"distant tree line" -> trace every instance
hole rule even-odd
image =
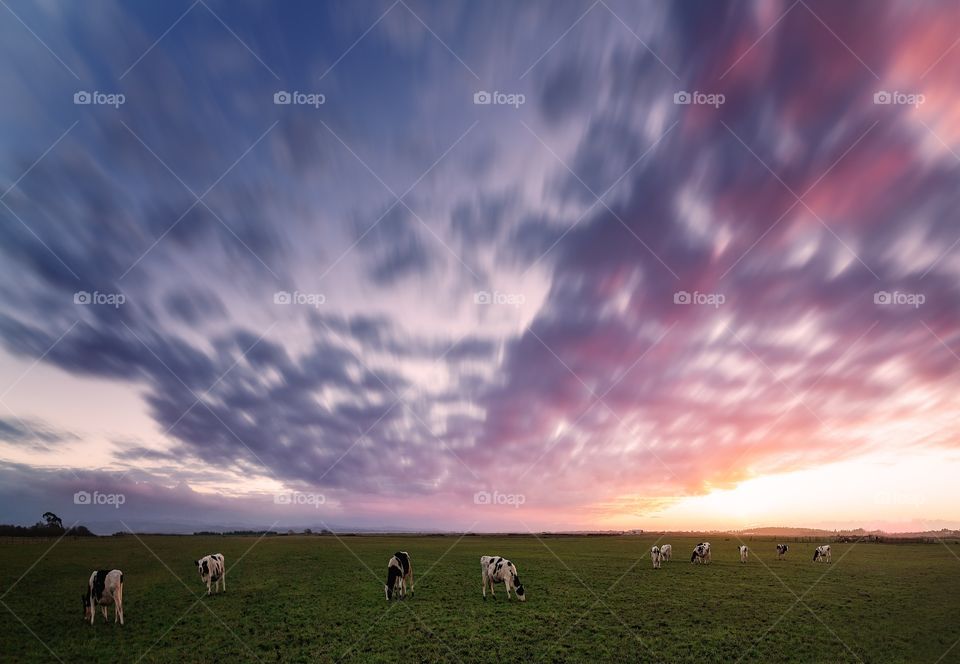
[[[0,537],[60,537],[65,535],[75,537],[94,537],[97,536],[84,526],[76,526],[69,528],[64,528],[62,521],[57,515],[51,512],[45,512],[42,516],[42,520],[31,526],[0,525]]]
[[[280,536],[302,534],[291,530],[285,532],[281,532],[272,530],[268,531],[248,530],[235,530],[222,532],[206,531],[199,531],[192,533],[196,536]],[[308,528],[301,532],[305,535],[322,535],[331,534],[331,531],[325,529],[315,532]]]

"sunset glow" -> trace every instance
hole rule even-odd
[[[960,6],[943,3],[778,2],[702,3],[459,2],[219,4],[157,4],[8,2],[18,18],[0,22],[0,124],[5,130],[0,166],[0,490],[4,522],[32,523],[47,509],[104,533],[126,528],[178,531],[247,527],[477,531],[746,529],[773,526],[921,531],[960,526],[960,104],[956,91]],[[77,493],[124,496],[122,506],[77,503]]]

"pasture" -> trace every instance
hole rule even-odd
[[[812,563],[813,543],[791,543],[787,561],[777,561],[774,540],[747,540],[752,552],[748,564],[740,564],[737,538],[712,535],[713,563],[703,566],[689,564],[690,552],[697,540],[668,537],[675,558],[654,571],[650,558],[651,536],[612,537],[374,536],[210,537],[128,536],[79,540],[0,544],[4,623],[0,639],[2,662],[335,662],[559,662],[563,661],[684,662],[960,662],[960,628],[960,547],[954,545],[833,544],[833,564]],[[84,624],[79,596],[91,571],[99,566],[123,569],[126,625]],[[496,600],[482,600],[479,557],[484,554],[505,555],[517,564],[529,601],[507,601],[500,585]],[[383,588],[389,556],[400,548],[411,553],[416,581],[415,595],[403,602],[386,603]],[[223,552],[228,565],[227,593],[207,597],[192,560],[211,552]]]

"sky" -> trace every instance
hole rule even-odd
[[[786,1],[716,2],[553,1],[85,2],[3,0],[0,12],[0,439],[0,522],[33,523],[47,510],[102,531],[246,527],[490,531],[747,528],[756,526],[861,527],[906,531],[960,527],[960,410],[960,109],[954,80],[960,61],[960,9],[955,3]]]

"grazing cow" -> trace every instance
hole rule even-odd
[[[385,586],[385,592],[387,601],[391,600],[395,591],[399,599],[405,599],[407,582],[409,581],[411,595],[414,590],[414,582],[411,557],[407,552],[398,551],[391,558],[388,563],[388,573],[387,582]]]
[[[651,557],[653,564],[653,569],[658,569],[661,567],[662,557],[662,550],[656,545],[651,548]]]
[[[746,545],[739,545],[740,563],[746,563],[748,560],[749,550]]]
[[[815,548],[813,560],[815,562],[831,562],[832,553],[830,545],[822,545]]]
[[[484,556],[480,557],[484,599],[486,599],[486,591],[489,584],[491,595],[495,600],[494,584],[498,582],[504,582],[508,599],[510,598],[510,589],[514,590],[518,599],[522,602],[526,600],[524,588],[519,578],[516,566],[507,559],[497,556]]]
[[[691,558],[691,563],[695,563],[704,564],[707,559],[708,550],[704,543],[699,543],[694,549]]]
[[[110,571],[106,570],[98,570],[93,572],[89,578],[87,590],[82,596],[82,601],[84,609],[84,620],[89,619],[91,625],[94,624],[97,606],[101,607],[105,622],[108,620],[108,605],[113,604],[115,612],[115,623],[124,624],[124,614],[122,602],[123,590],[123,572],[115,569]]]
[[[696,547],[695,551],[699,551],[698,559],[699,558],[699,562],[703,563],[707,563],[711,561],[711,544],[708,542],[701,542]]]
[[[666,561],[670,560],[672,557],[672,545],[668,544],[660,545],[660,552],[661,560]]]
[[[777,544],[776,549],[777,547],[777,558],[780,560],[784,559],[785,556],[789,549],[789,546],[785,544]]]
[[[225,577],[226,573],[225,560],[222,554],[218,553],[205,556],[199,560],[194,561],[198,569],[202,581],[206,583],[207,587],[207,595],[211,595],[211,582],[213,585],[213,589],[218,592],[221,584],[223,592],[225,592]]]

